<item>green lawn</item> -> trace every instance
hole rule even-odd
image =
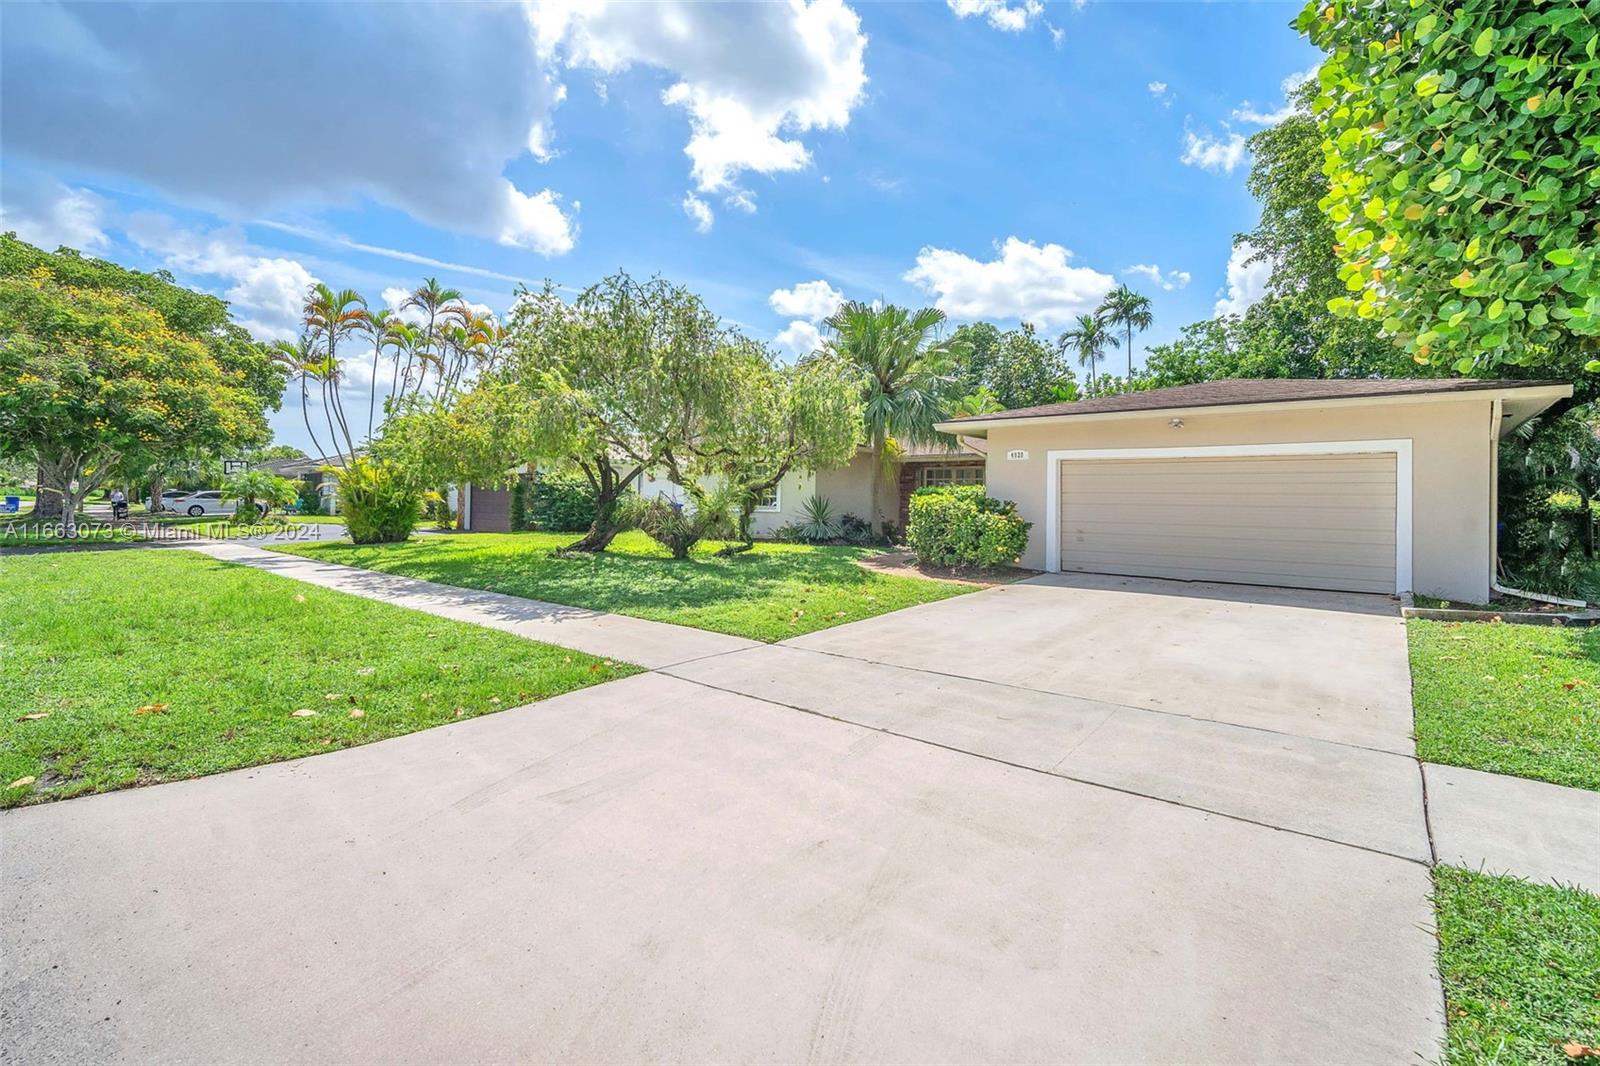
[[[271,545],[272,549],[379,571],[690,626],[766,641],[774,641],[975,590],[969,585],[869,572],[855,563],[868,549],[765,543],[733,557],[715,557],[716,544],[703,545],[692,559],[678,562],[641,532],[619,535],[609,551],[593,556],[551,556],[551,550],[577,541],[577,534],[470,534],[418,537],[402,544],[360,547],[345,543]]]
[[[1418,754],[1424,760],[1547,781],[1558,784],[1600,790],[1600,628],[1573,628],[1495,623],[1451,623],[1409,619],[1408,627]]]
[[[635,672],[635,668],[263,573],[174,548],[107,552],[57,553],[0,558],[0,648],[6,713],[0,720],[0,805],[6,806],[190,777],[347,747],[504,709]]]
[[[1563,1064],[1569,1061],[1561,1045],[1600,1046],[1600,898],[1577,889],[1533,885],[1515,878],[1489,876],[1441,865],[1433,871],[1440,946],[1440,969],[1445,991],[1448,1026],[1446,1061],[1451,1064]]]

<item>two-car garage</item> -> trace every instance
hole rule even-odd
[[[1251,379],[1210,382],[1003,412],[940,423],[941,431],[986,440],[988,493],[1012,501],[1033,527],[1021,565],[1042,570],[1394,594],[1411,591],[1473,602],[1488,600],[1496,556],[1498,442],[1505,434],[1572,392],[1567,383],[1434,379]]]
[[[1389,593],[1397,589],[1397,458],[1394,452],[1365,453],[1062,459],[1059,463],[1060,570]]]

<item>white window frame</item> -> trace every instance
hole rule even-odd
[[[1413,440],[1393,439],[1240,445],[1048,450],[1046,466],[1045,565],[1046,572],[1061,572],[1060,492],[1062,462],[1119,459],[1155,459],[1253,457],[1317,455],[1392,454],[1396,462],[1396,594],[1412,592],[1413,528]]]
[[[772,493],[774,502],[770,505],[763,505],[759,503],[752,509],[757,513],[774,513],[782,511],[782,478],[778,483],[773,486]]]
[[[937,470],[960,471],[971,470],[976,472],[977,476],[976,480],[957,480],[952,476],[951,480],[933,483],[936,487],[970,485],[984,485],[986,480],[986,470],[982,464],[926,464],[917,469],[917,488],[930,487],[925,477],[930,471]]]

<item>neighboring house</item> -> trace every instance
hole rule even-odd
[[[870,520],[873,459],[869,450],[862,448],[847,466],[815,473],[794,471],[785,476],[753,513],[752,530],[757,537],[768,537],[781,526],[802,521],[804,504],[814,493],[828,499],[836,518],[848,514]],[[906,526],[909,496],[919,486],[943,484],[983,484],[985,464],[982,440],[964,440],[949,447],[925,446],[909,449],[898,456],[894,469],[883,475],[879,505],[883,520],[902,529]],[[469,486],[466,492],[466,528],[484,533],[509,531],[509,490]],[[682,503],[686,498],[682,488],[659,476],[645,476],[636,488],[646,498],[660,498]]]
[[[1015,501],[1019,514],[1033,524],[1022,565],[1037,569],[1386,593],[1414,592],[1468,602],[1489,600],[1497,556],[1498,441],[1517,426],[1573,392],[1566,383],[1468,380],[1270,380],[1219,381],[945,421],[941,430],[987,439],[986,482],[990,495]]]
[[[274,460],[260,464],[261,468],[281,477],[306,482],[317,490],[321,503],[321,510],[328,514],[338,514],[337,476],[325,472],[324,467],[330,465],[330,461],[318,457],[312,458]],[[331,457],[331,465],[336,467],[348,461],[348,457],[341,455]]]

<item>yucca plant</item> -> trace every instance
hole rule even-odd
[[[807,541],[818,542],[836,539],[840,535],[841,527],[835,516],[832,504],[826,497],[813,493],[802,505],[798,531],[801,538]]]

